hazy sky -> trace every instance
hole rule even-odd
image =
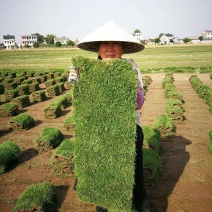
[[[15,36],[17,43],[20,43],[20,36],[35,33],[40,33],[41,35],[54,34],[58,37],[65,36],[71,38],[78,38],[79,40],[106,22],[112,19],[125,28],[127,31],[132,32],[136,29],[140,29],[144,39],[149,38],[156,38],[161,33],[170,33],[180,38],[184,38],[188,36],[200,36],[203,30],[212,30],[212,0],[52,0],[48,1],[42,0],[0,0],[0,43],[3,43],[3,35],[10,34]]]

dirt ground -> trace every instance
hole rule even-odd
[[[208,133],[212,126],[212,115],[209,111],[209,107],[205,103],[192,89],[188,78],[193,74],[174,74],[174,85],[182,94],[185,102],[183,106],[185,110],[184,115],[186,119],[184,123],[176,123],[176,137],[161,140],[160,165],[160,174],[157,188],[146,190],[159,212],[208,212],[212,211],[212,157],[209,153],[207,147],[209,139]],[[56,188],[58,203],[58,211],[63,212],[90,212],[95,211],[95,206],[80,202],[76,197],[76,194],[73,188],[74,182],[74,178],[57,177],[52,174],[50,160],[53,150],[43,153],[38,153],[34,141],[35,138],[39,136],[41,129],[48,126],[58,127],[65,136],[65,138],[69,138],[74,135],[74,131],[67,131],[63,124],[64,119],[69,116],[72,109],[71,106],[63,110],[63,115],[55,119],[44,119],[44,108],[57,97],[54,97],[40,103],[33,103],[20,111],[31,115],[35,120],[36,126],[29,130],[25,131],[12,131],[9,127],[10,118],[0,118],[0,143],[7,141],[13,141],[21,147],[22,154],[20,161],[0,176],[0,211],[5,212],[11,211],[15,207],[15,202],[21,194],[29,185],[46,181],[52,182]],[[167,100],[163,96],[162,81],[166,74],[160,74],[145,74],[151,77],[153,81],[149,86],[148,90],[145,97],[145,103],[141,111],[142,116],[141,119],[142,125],[152,126],[156,117],[166,112],[165,107]],[[198,77],[208,86],[212,87],[212,81],[209,77],[209,74],[198,74]]]

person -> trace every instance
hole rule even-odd
[[[98,53],[98,59],[103,60],[122,59],[123,54],[129,53],[133,53],[141,51],[144,49],[144,45],[143,45],[138,41],[133,36],[120,26],[112,20],[103,25],[80,41],[77,45],[80,48],[84,50]],[[144,102],[144,94],[143,89],[142,76],[138,66],[133,59],[129,59],[129,62],[132,63],[134,71],[137,71],[138,77],[138,86],[136,106],[136,134],[135,149],[136,153],[135,160],[135,165],[134,184],[132,194],[132,201],[137,212],[149,212],[153,211],[152,203],[149,199],[144,186],[143,163],[143,152],[142,154],[143,140],[144,136],[142,131],[142,127],[140,121],[140,110]],[[74,81],[79,80],[79,72],[78,75],[76,71],[73,67],[70,72],[71,78],[71,83],[74,83]],[[108,210],[96,205],[96,212],[105,212]]]

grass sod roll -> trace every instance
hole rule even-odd
[[[57,146],[64,140],[64,136],[58,128],[48,127],[43,129],[39,137],[35,138],[35,143],[38,148],[39,152],[42,152],[50,150]]]
[[[157,186],[159,170],[159,162],[160,162],[158,153],[155,151],[151,149],[147,148],[143,148],[143,163],[144,181],[144,185],[147,187],[153,187],[155,188]]]
[[[136,132],[135,112],[137,85],[138,87],[137,73],[132,70],[132,66],[128,61],[122,60],[102,61],[98,60],[88,61],[86,63],[80,61],[83,65],[83,72],[78,65],[81,72],[80,80],[74,84],[73,101],[75,112],[75,134],[76,138],[75,157],[75,172],[78,178],[77,191],[77,196],[80,200],[98,205],[102,207],[107,208],[111,211],[131,211],[131,204],[132,192],[134,181],[135,138]]]
[[[28,212],[36,211],[45,212],[52,212],[56,211],[56,190],[53,184],[49,182],[44,182],[42,183],[34,184],[27,187],[21,195],[17,201],[16,205],[12,212],[19,212],[23,211]]]
[[[35,127],[35,122],[33,118],[29,115],[24,113],[22,113],[17,116],[13,118],[12,117],[12,121],[10,121],[10,125],[13,130],[27,130],[33,127],[34,125]]]
[[[167,115],[162,114],[157,117],[156,118],[153,124],[153,127],[159,130],[161,134],[162,138],[173,137],[171,136],[175,135],[176,128],[174,124],[174,122],[170,116],[168,115]]]
[[[11,100],[13,101],[10,102],[17,104],[19,109],[25,108],[26,107],[30,105],[30,99],[28,95],[22,95],[24,96],[19,96]]]
[[[75,123],[75,118],[73,113],[65,119],[63,123],[65,128],[66,128],[67,132],[69,129],[74,129]]]
[[[142,128],[144,136],[144,145],[156,151],[157,152],[159,152],[160,143],[161,139],[161,134],[159,130],[149,126],[142,126]]]
[[[65,139],[67,140],[63,140],[63,141],[60,145],[54,152],[51,158],[52,172],[57,176],[62,176],[73,177],[74,175],[74,148],[75,146],[74,139]]]
[[[6,103],[0,106],[0,117],[3,117],[12,116],[16,114],[18,110],[18,105],[15,103]]]
[[[19,147],[19,146],[14,143],[10,141],[6,141],[0,145],[0,174],[4,173],[9,166],[13,164],[14,164],[14,162],[18,161],[21,155],[21,151]]]

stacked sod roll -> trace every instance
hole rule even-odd
[[[16,162],[18,161],[21,155],[21,151],[19,146],[14,143],[10,141],[6,141],[0,145],[0,174],[4,173],[6,170],[8,168]]]
[[[15,208],[11,211],[13,212],[28,211],[41,211],[45,212],[49,211],[53,212],[56,211],[56,193],[55,188],[52,183],[48,182],[44,182],[42,183],[34,184],[27,187],[25,191],[22,193],[17,201]]]
[[[77,195],[80,200],[98,205],[102,207],[107,208],[111,211],[131,211],[131,202],[134,179],[135,142],[136,130],[136,120],[135,113],[137,89],[138,84],[137,73],[132,70],[132,64],[125,60],[116,60],[106,61],[85,59],[81,58],[74,58],[73,63],[80,71],[80,80],[74,84],[73,99],[75,122],[75,136],[76,140],[75,153],[75,172],[78,178],[77,191]]]

